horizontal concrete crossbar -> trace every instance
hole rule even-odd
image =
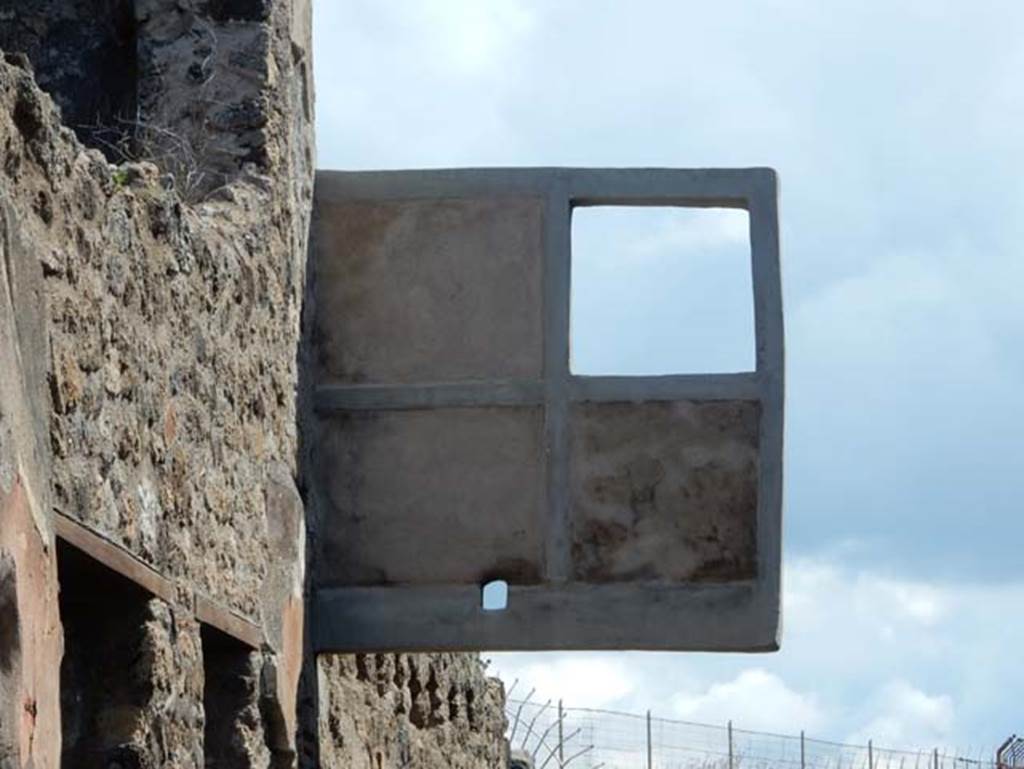
[[[567,650],[608,649],[724,651],[748,652],[777,650],[778,597],[754,582],[700,587],[635,583],[611,585],[509,586],[507,609],[500,611],[481,611],[481,592],[477,586],[323,588],[317,591],[313,608],[314,648],[319,652],[346,650],[402,651],[417,650],[450,651],[467,649],[506,650],[560,649]]]
[[[322,412],[372,410],[392,410],[455,407],[540,405],[544,403],[544,382],[496,382],[487,382],[399,385],[355,385],[329,384],[319,386],[316,391],[316,409]],[[711,401],[716,400],[757,400],[763,396],[765,388],[761,378],[754,371],[732,374],[705,374],[644,377],[622,376],[571,376],[568,382],[568,402],[639,402],[685,400]]]

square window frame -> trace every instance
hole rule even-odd
[[[743,251],[748,270],[747,276],[749,280],[747,287],[749,291],[746,299],[750,313],[750,325],[745,328],[744,335],[745,357],[747,361],[743,366],[738,368],[728,367],[700,370],[699,366],[687,367],[686,371],[673,371],[667,368],[663,371],[652,373],[638,373],[620,374],[604,371],[583,372],[574,370],[572,356],[572,339],[570,338],[570,374],[577,376],[600,376],[617,375],[634,377],[672,376],[687,373],[754,373],[750,365],[756,355],[756,341],[754,337],[753,296],[752,251],[750,233],[750,217],[745,206],[716,206],[710,205],[694,206],[648,203],[633,205],[621,205],[598,202],[599,203],[572,204],[570,216],[570,271],[577,262],[576,250],[573,244],[577,209],[594,209],[609,208],[617,210],[642,208],[673,209],[706,209],[740,211],[748,214],[745,218],[747,237]],[[572,333],[573,297],[570,295],[570,337]],[[636,268],[633,273],[642,271]]]

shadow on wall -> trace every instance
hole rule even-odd
[[[39,85],[51,95],[61,110],[65,124],[72,128],[85,145],[101,149],[110,158],[127,124],[137,113],[137,70],[135,0],[0,0],[0,12],[7,10],[10,17],[0,24],[0,50],[27,54]]]
[[[263,170],[268,169],[267,136],[272,117],[267,87],[274,67],[271,36],[267,34],[272,0],[0,0],[0,48],[33,70],[37,83],[49,93],[61,110],[63,120],[86,146],[99,150],[113,163],[150,161],[168,177],[185,201],[194,202],[232,181],[248,166]]]
[[[144,756],[133,744],[142,719],[141,714],[152,696],[151,655],[144,652],[149,596],[133,583],[105,569],[73,548],[58,542],[58,567],[61,586],[60,611],[65,637],[65,651],[61,667],[62,766],[104,769],[114,763],[123,767],[141,766]]]
[[[18,611],[15,563],[9,554],[0,552],[0,766],[7,766],[9,762],[18,760],[18,733],[17,724],[19,719],[17,691],[20,680],[20,620]]]

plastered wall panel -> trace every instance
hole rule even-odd
[[[329,505],[322,574],[325,583],[365,585],[384,584],[476,584],[498,576],[523,584],[535,583],[542,577],[543,473],[543,414],[540,408],[502,409],[454,409],[359,412],[332,417],[320,457],[320,467]]]
[[[319,294],[317,320],[318,347],[324,377],[347,383],[398,383],[538,378],[542,368],[541,287],[541,201],[530,198],[496,200],[478,199],[326,203],[317,210],[321,241],[333,244],[329,254],[318,260]]]
[[[572,408],[570,419],[570,511],[574,578],[587,582],[658,580],[678,582],[743,580],[756,577],[757,474],[760,409],[758,403],[742,401],[578,404]]]

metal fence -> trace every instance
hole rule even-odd
[[[945,749],[899,750],[868,744],[858,745],[807,738],[804,734],[786,735],[741,729],[732,724],[714,725],[661,718],[648,713],[642,715],[594,709],[564,707],[561,702],[536,702],[528,699],[507,701],[510,747],[531,756],[534,769],[986,769],[997,769],[990,749],[979,749],[972,755],[954,754]]]
[[[1014,734],[1009,737],[998,749],[996,755],[996,759],[999,769],[1009,769],[1017,767],[1024,767],[1024,739]]]

